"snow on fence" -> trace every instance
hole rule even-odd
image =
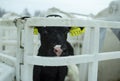
[[[17,31],[17,52],[18,53],[16,57],[17,61],[13,61],[17,64],[15,66],[17,67],[16,72],[17,81],[20,81],[21,78],[23,81],[32,81],[32,73],[33,65],[37,65],[52,66],[59,66],[75,64],[80,64],[80,79],[83,79],[79,81],[84,81],[85,79],[85,74],[82,75],[82,73],[86,73],[85,70],[87,64],[88,66],[88,81],[97,81],[98,67],[98,62],[101,61],[105,60],[116,59],[120,58],[120,51],[113,52],[99,53],[99,36],[100,32],[99,31],[101,27],[108,28],[120,28],[120,24],[119,22],[94,20],[88,20],[74,19],[68,18],[70,19],[63,19],[45,18],[28,18],[28,19],[21,20],[23,19],[17,19],[16,23]],[[34,41],[33,28],[35,27],[39,27],[41,26],[67,26],[65,27],[72,26],[79,26],[86,27],[86,32],[84,37],[82,55],[78,54],[74,56],[62,57],[41,57],[35,56],[33,55],[34,51]],[[5,25],[9,26],[14,23],[10,21],[0,21],[0,27]],[[22,69],[19,64],[23,64],[22,67]],[[21,72],[20,68],[23,70]],[[21,51],[21,50],[25,50],[23,51],[25,52]],[[1,43],[0,42],[0,45],[1,47]],[[1,53],[0,58],[2,55]],[[24,32],[24,36],[23,34]],[[8,58],[7,56],[6,58]],[[22,74],[22,78],[21,77]],[[1,41],[1,38],[0,40]],[[23,48],[24,46],[24,49]],[[24,56],[23,54],[24,53]]]

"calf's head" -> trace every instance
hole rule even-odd
[[[66,53],[67,47],[67,33],[69,32],[69,28],[67,27],[41,27],[38,29],[40,34],[41,40],[41,47],[45,48],[44,49],[44,53],[45,51],[48,55],[49,56],[62,56],[62,53],[63,55],[65,51]]]

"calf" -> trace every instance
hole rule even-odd
[[[39,27],[38,30],[40,34],[41,40],[41,45],[38,52],[38,56],[54,57],[58,56],[62,57],[60,56],[65,56],[74,55],[73,52],[74,54],[72,46],[68,43],[67,38],[67,33],[69,32],[69,28],[67,27]],[[64,81],[66,76],[68,72],[68,67],[66,66],[39,66],[35,65],[33,71],[33,81]]]

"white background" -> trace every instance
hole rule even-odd
[[[91,13],[95,15],[96,14],[105,8],[108,7],[109,3],[114,0],[0,0],[0,7],[6,9],[8,11],[13,11],[19,13],[23,13],[21,12],[25,9],[23,8],[28,8],[29,12],[32,13],[36,10],[47,10],[47,9],[52,7],[56,7],[64,11],[71,12],[79,13],[84,14],[89,14]]]

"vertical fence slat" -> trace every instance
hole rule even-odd
[[[90,43],[90,48],[91,46],[90,51],[91,54],[96,54],[94,58],[94,62],[90,63],[89,62],[88,76],[88,81],[97,81],[98,67],[98,61],[96,57],[99,51],[99,35],[100,31],[99,33],[99,27],[95,27],[91,29],[92,31],[91,30],[91,34],[90,38],[91,36]]]
[[[84,40],[83,38],[83,43],[82,54],[88,54],[90,50],[90,47],[89,49],[90,45],[89,46],[90,42],[89,44],[90,40],[90,28],[88,27],[86,27],[85,31]],[[87,76],[88,72],[88,64],[80,64],[80,69],[79,67],[80,71],[79,69],[80,73],[80,81],[87,81],[88,74]]]
[[[0,51],[2,51],[2,40],[3,36],[2,35],[2,30],[3,32],[1,25],[0,28]]]
[[[33,28],[28,26],[26,23],[25,28],[25,35],[24,48],[24,70],[23,68],[24,72],[23,81],[32,81],[32,66],[29,66],[31,65],[26,62],[26,57],[30,55],[30,57],[33,53],[34,44],[33,39]],[[30,79],[30,77],[31,77],[31,78]]]
[[[23,58],[23,51],[22,53],[23,49],[21,47],[21,37],[22,31],[24,24],[19,22],[21,22],[21,20],[19,20],[16,22],[17,32],[17,52],[18,52],[16,56],[17,60],[16,69],[16,77],[17,81],[21,81],[21,74],[22,74],[21,70],[21,66]]]

